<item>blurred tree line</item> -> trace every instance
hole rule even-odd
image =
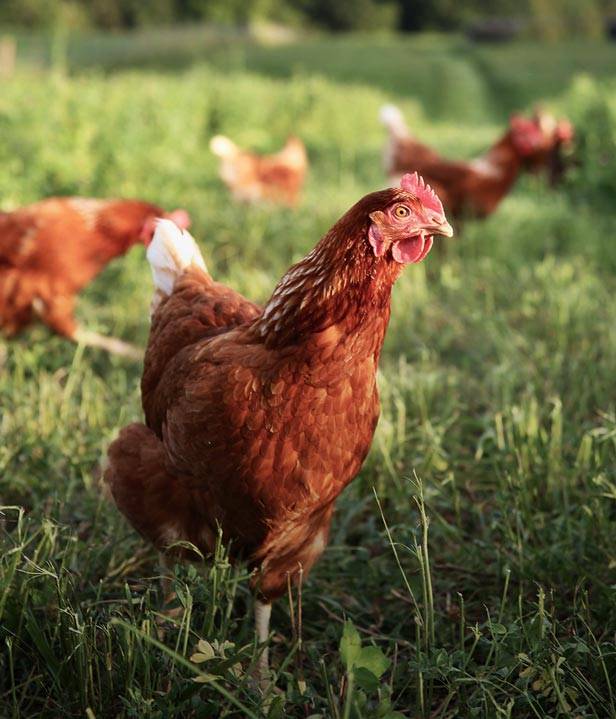
[[[509,18],[527,21],[527,27],[542,39],[554,40],[574,35],[599,36],[606,15],[616,15],[616,0],[0,0],[0,24],[37,28],[63,25],[76,28],[127,29],[148,25],[196,22],[209,22],[237,26],[246,25],[261,20],[277,22],[293,26],[308,26],[334,31],[351,31],[396,30],[409,31],[461,29],[480,19]]]

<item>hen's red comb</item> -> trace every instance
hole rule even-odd
[[[403,174],[400,185],[402,189],[416,196],[422,203],[425,207],[441,214],[444,212],[442,204],[440,200],[430,185],[426,183],[418,174],[418,172]]]

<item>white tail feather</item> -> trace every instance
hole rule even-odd
[[[238,152],[237,146],[227,137],[220,135],[215,135],[210,141],[210,150],[217,156],[222,158],[234,155]]]
[[[166,219],[158,219],[153,238],[147,250],[147,258],[151,266],[155,289],[155,293],[152,301],[151,312],[155,310],[162,299],[172,293],[175,284],[178,279],[189,266],[196,266],[207,272],[205,263],[195,240],[187,230],[182,230],[173,221]]]
[[[392,104],[388,104],[381,107],[379,114],[379,118],[382,124],[386,126],[392,134],[398,137],[408,136],[409,132],[401,110],[396,106]]]

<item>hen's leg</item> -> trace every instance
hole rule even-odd
[[[164,553],[160,552],[159,555],[159,564],[161,572],[160,582],[163,598],[163,603],[166,605],[175,599],[175,594],[173,591],[173,581],[171,577],[173,570],[173,562]]]
[[[255,615],[256,633],[259,644],[264,645],[262,652],[259,657],[257,667],[257,679],[261,688],[264,690],[268,688],[270,684],[269,673],[269,649],[267,644],[269,639],[269,631],[272,603],[263,603],[257,599],[255,602]]]
[[[35,298],[32,303],[33,310],[47,326],[60,335],[68,338],[78,344],[102,349],[111,353],[137,360],[143,359],[143,350],[119,339],[105,336],[93,331],[87,330],[78,326],[74,317],[74,311],[75,301],[73,296],[68,296],[57,293],[50,299]]]
[[[110,353],[136,360],[142,360],[144,356],[144,350],[138,347],[117,338],[105,336],[96,332],[77,327],[70,337],[75,342],[86,346],[100,348]]]
[[[159,638],[164,638],[166,626],[169,624],[169,620],[176,620],[183,615],[184,609],[182,605],[174,606],[173,605],[178,596],[173,589],[173,581],[174,561],[167,555],[160,551],[159,556],[159,564],[161,573],[160,577],[160,581],[163,603],[163,607],[161,611],[161,616],[157,622],[159,629]]]

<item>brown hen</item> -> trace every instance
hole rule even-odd
[[[298,203],[308,167],[308,161],[305,146],[299,138],[293,136],[289,137],[284,147],[277,153],[270,155],[261,155],[241,149],[226,137],[219,135],[211,139],[210,146],[212,152],[220,158],[220,176],[236,200],[248,202],[272,202],[294,206]]]
[[[335,498],[358,473],[371,445],[379,411],[376,370],[389,318],[392,287],[406,264],[422,261],[431,248],[434,234],[452,235],[439,200],[416,174],[403,177],[402,187],[370,193],[350,209],[303,260],[287,271],[263,310],[209,276],[194,240],[167,221],[160,223],[148,252],[156,287],[153,317],[142,382],[142,400],[146,423],[127,426],[109,448],[109,465],[104,476],[118,507],[142,535],[163,551],[176,542],[190,542],[203,553],[212,553],[219,527],[234,559],[244,557],[254,570],[252,585],[257,597],[257,630],[260,641],[267,640],[270,605],[302,571],[304,578],[326,547]],[[263,653],[261,670],[265,671],[268,656]]]
[[[522,170],[548,166],[552,159],[557,136],[536,117],[528,119],[518,115],[512,115],[507,131],[485,154],[471,161],[454,161],[446,159],[410,135],[399,110],[393,106],[385,106],[381,111],[381,120],[388,128],[389,136],[385,157],[385,171],[394,183],[405,172],[417,171],[430,183],[441,199],[445,208],[454,218],[473,217],[486,217],[492,213],[512,188]]]
[[[9,338],[37,319],[62,336],[130,356],[142,356],[141,350],[113,338],[108,338],[79,328],[74,317],[76,296],[111,260],[123,254],[133,245],[139,242],[148,243],[152,238],[155,217],[164,216],[164,211],[156,205],[138,200],[105,200],[70,197],[48,199],[10,212],[0,213],[0,328]],[[188,214],[181,209],[169,215],[185,228],[189,225]]]

